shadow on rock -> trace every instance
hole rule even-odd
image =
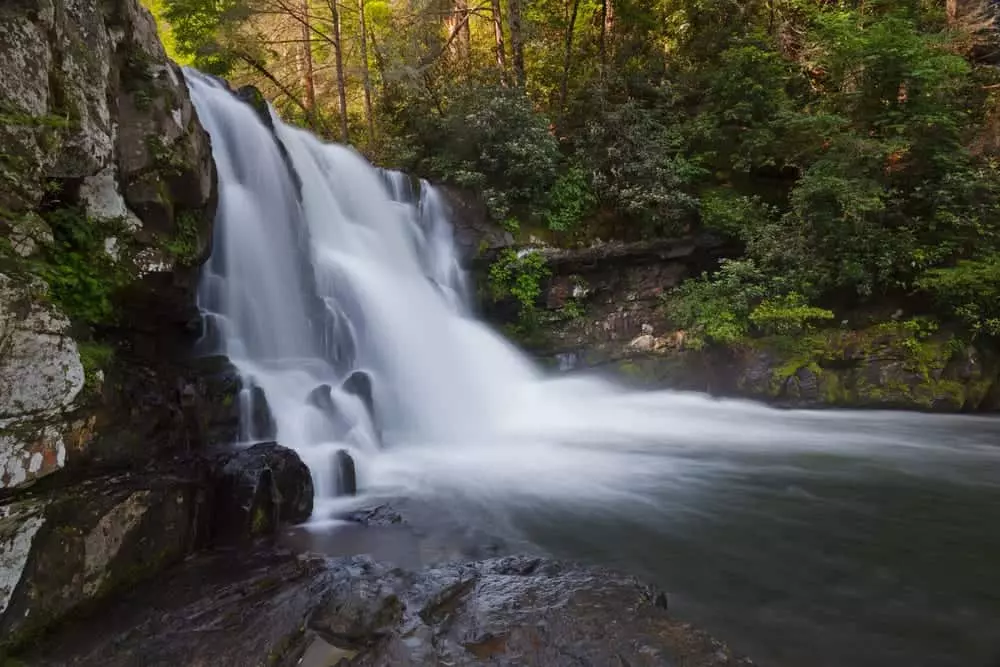
[[[367,558],[327,559],[287,554],[235,552],[195,558],[163,580],[141,587],[100,617],[65,628],[42,649],[19,658],[27,665],[65,665],[101,667],[203,665],[230,667],[264,664],[286,666],[342,665],[376,667],[429,665],[628,666],[745,667],[753,664],[701,632],[671,618],[664,609],[661,595],[626,576],[536,558],[512,557],[411,571],[381,565]]]

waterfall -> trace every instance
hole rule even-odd
[[[203,273],[199,302],[220,352],[229,356],[244,379],[242,438],[254,441],[253,404],[262,392],[270,408],[279,442],[296,450],[313,472],[319,501],[337,496],[334,454],[344,448],[356,459],[360,489],[395,489],[408,495],[431,490],[479,499],[528,498],[603,504],[616,497],[645,502],[651,489],[685,483],[737,467],[734,458],[778,452],[834,451],[885,459],[927,474],[944,474],[936,460],[997,456],[985,440],[945,449],[928,434],[949,432],[950,418],[879,413],[779,411],[756,404],[674,392],[630,392],[595,377],[545,375],[532,361],[475,317],[468,306],[468,288],[454,248],[446,207],[435,188],[399,173],[377,170],[350,148],[326,143],[273,117],[273,134],[251,109],[214,80],[189,71],[188,80],[198,113],[212,140],[221,185],[213,254]]]

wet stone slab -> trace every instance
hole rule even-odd
[[[715,667],[750,666],[751,662],[733,655],[725,645],[668,615],[665,596],[624,575],[536,558],[519,556],[409,570],[382,565],[366,557],[330,558],[270,550],[230,551],[199,556],[134,591],[97,615],[65,625],[28,653],[16,657],[27,665],[60,665],[114,667],[293,665],[343,665],[377,667],[438,664],[457,665],[523,665],[547,667],[591,665]]]

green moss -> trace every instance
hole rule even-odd
[[[108,237],[127,238],[123,220],[101,220],[89,218],[80,209],[64,208],[45,213],[45,219],[53,233],[53,243],[44,249],[43,260],[35,264],[35,271],[49,286],[52,299],[69,318],[88,324],[105,324],[114,320],[113,293],[133,279],[133,274],[125,264],[116,261],[105,251],[104,242]]]
[[[177,216],[176,223],[177,230],[172,238],[164,242],[163,248],[181,264],[190,266],[196,264],[199,257],[199,221],[197,215],[188,211],[184,211]]]
[[[819,401],[834,405],[888,405],[929,409],[943,407],[958,409],[967,404],[978,404],[985,396],[991,384],[988,379],[968,381],[949,376],[948,367],[955,356],[965,345],[951,334],[939,332],[935,321],[922,319],[880,323],[862,330],[850,331],[831,329],[817,331],[801,337],[774,336],[748,341],[744,346],[756,353],[765,353],[771,361],[771,379],[766,387],[742,387],[748,390],[762,392],[773,397],[799,398],[796,375],[805,368],[815,377]],[[885,375],[876,381],[868,375],[873,366]]]
[[[7,110],[0,108],[0,125],[33,128],[49,128],[62,130],[74,127],[75,123],[68,115],[64,116],[55,114],[34,115],[12,110]]]
[[[271,524],[270,518],[264,507],[259,505],[254,508],[251,524],[251,531],[253,535],[263,535],[269,532]]]
[[[85,376],[85,389],[92,390],[97,388],[97,375],[109,366],[114,356],[113,348],[104,344],[93,342],[82,342],[77,345]]]

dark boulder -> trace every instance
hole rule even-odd
[[[280,525],[299,523],[308,519],[312,512],[314,490],[310,471],[294,451],[272,442],[258,444],[229,455],[220,461],[215,474],[216,480],[214,494],[214,536],[217,541],[226,542],[273,534]]]
[[[334,454],[334,470],[337,487],[338,495],[345,496],[353,496],[357,494],[357,484],[355,463],[352,457],[345,450],[341,449]]]

